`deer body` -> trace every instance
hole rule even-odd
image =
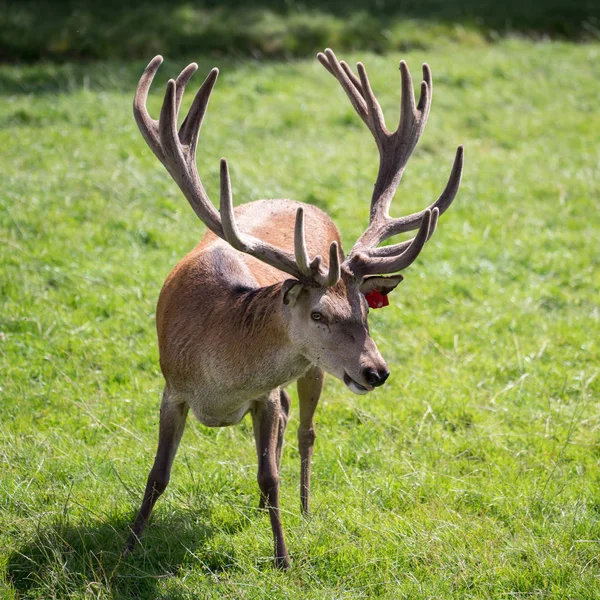
[[[329,217],[318,208],[289,200],[264,200],[241,205],[234,210],[227,161],[221,160],[220,210],[215,209],[201,183],[195,159],[201,125],[219,71],[213,69],[202,84],[180,128],[177,122],[184,88],[198,66],[192,63],[168,84],[159,120],[152,119],[146,108],[146,96],[163,57],[154,57],[141,77],[134,100],[134,116],[144,138],[209,230],[197,247],[178,264],[166,280],[158,302],[157,321],[161,369],[166,380],[160,415],[158,448],[140,509],[123,552],[130,552],[143,531],[157,500],[166,488],[189,408],[204,425],[215,427],[237,424],[247,413],[251,413],[258,460],[257,478],[261,493],[261,506],[268,510],[273,532],[276,565],[286,569],[290,563],[284,539],[279,506],[279,466],[291,399],[284,388],[297,379],[299,407],[298,447],[301,461],[300,484],[301,510],[309,512],[310,466],[315,438],[313,419],[327,372],[342,381],[352,392],[365,395],[384,383],[390,372],[369,333],[367,294],[387,295],[403,278],[397,273],[411,265],[436,229],[438,217],[452,204],[460,183],[464,151],[459,146],[447,186],[435,202],[423,211],[395,219],[387,212],[408,160],[425,126],[431,104],[432,82],[428,65],[424,65],[419,101],[417,105],[407,64],[400,62],[402,87],[400,123],[395,131],[389,132],[362,63],[357,63],[358,76],[329,49],[317,56],[325,68],[339,81],[357,113],[374,136],[381,160],[371,203],[369,226],[344,258],[339,232]],[[395,234],[418,230],[412,239],[382,248],[378,245]]]
[[[239,252],[210,231],[202,240],[173,270],[163,286],[157,308],[157,325],[161,366],[170,398],[175,402],[188,404],[195,416],[206,426],[223,426],[237,424],[249,410],[253,401],[297,379],[306,372],[311,364],[290,338],[286,306],[278,300],[283,281],[289,278],[286,274],[246,254]],[[308,229],[307,243],[310,253],[326,255],[331,239],[340,240],[338,230],[328,216],[316,207],[287,200],[264,200],[241,205],[234,211],[240,230],[261,238],[284,250],[292,253],[294,220],[299,206],[304,206]]]

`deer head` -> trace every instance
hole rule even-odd
[[[280,297],[290,339],[306,359],[342,380],[355,393],[365,393],[384,383],[390,373],[369,333],[367,318],[368,306],[365,294],[376,289],[385,296],[402,281],[401,271],[407,268],[417,257],[434,232],[440,215],[450,206],[459,188],[463,164],[463,148],[459,146],[446,188],[435,202],[422,211],[399,218],[390,218],[388,210],[408,160],[425,127],[432,100],[432,82],[430,68],[424,64],[419,102],[415,104],[414,91],[408,67],[404,61],[400,62],[401,84],[401,112],[398,128],[392,132],[387,130],[380,106],[372,90],[364,66],[357,63],[358,77],[344,61],[339,62],[331,49],[317,55],[320,62],[340,83],[356,111],[373,135],[379,151],[380,163],[371,201],[369,225],[345,258],[335,240],[330,243],[328,257],[310,257],[307,250],[304,209],[300,207],[296,212],[293,254],[239,230],[234,214],[227,160],[221,159],[219,212],[211,203],[200,181],[195,162],[199,132],[218,73],[214,68],[202,84],[182,125],[177,129],[178,113],[186,84],[197,69],[196,63],[186,67],[176,80],[169,80],[159,120],[152,119],[146,108],[147,92],[163,58],[158,56],[151,61],[141,77],[134,100],[134,115],[145,140],[179,186],[200,219],[216,234],[238,251],[246,253],[292,277],[281,284]],[[393,235],[417,229],[415,238],[385,247],[378,246]]]

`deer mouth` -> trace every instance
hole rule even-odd
[[[346,386],[354,393],[359,395],[363,395],[373,390],[373,387],[369,386],[365,386],[360,384],[354,380],[345,372],[344,373],[343,380]]]

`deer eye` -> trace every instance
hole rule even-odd
[[[315,321],[319,321],[323,318],[322,317],[321,313],[317,312],[312,312],[311,315],[311,319]]]

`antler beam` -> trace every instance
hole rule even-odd
[[[322,259],[319,255],[309,264],[304,228],[304,218],[302,208],[298,208],[295,231],[295,257],[262,240],[241,232],[236,223],[234,214],[230,179],[227,161],[222,158],[220,169],[220,211],[215,209],[201,183],[196,164],[196,152],[200,130],[212,91],[219,73],[217,68],[212,69],[201,86],[181,127],[177,130],[179,111],[186,85],[199,66],[195,63],[188,65],[175,80],[169,79],[159,120],[155,120],[149,115],[146,105],[148,93],[155,75],[163,60],[161,56],[156,56],[147,66],[139,82],[134,99],[134,117],[146,142],[180,188],[199,218],[218,236],[225,240],[233,247],[295,277],[305,283],[327,287],[335,285],[340,276],[340,263],[337,242],[332,242],[330,246],[328,271],[324,273],[321,268]]]
[[[337,79],[349,98],[358,115],[365,123],[375,139],[380,155],[380,164],[371,202],[369,225],[351,250],[344,264],[352,272],[359,276],[369,273],[391,273],[405,268],[414,261],[428,239],[433,235],[439,215],[446,211],[456,196],[460,183],[463,165],[463,147],[459,145],[446,188],[437,200],[425,210],[401,218],[390,218],[389,207],[401,179],[405,167],[425,127],[430,110],[433,90],[431,72],[428,65],[424,63],[419,102],[415,104],[414,90],[408,66],[404,61],[400,61],[401,87],[401,112],[398,128],[393,132],[388,131],[380,105],[372,90],[366,71],[362,63],[357,63],[358,76],[354,74],[346,62],[339,61],[332,50],[326,49],[324,53],[319,53],[318,58],[325,68]],[[380,243],[396,234],[419,229],[417,236],[411,240],[383,248],[376,248]]]

